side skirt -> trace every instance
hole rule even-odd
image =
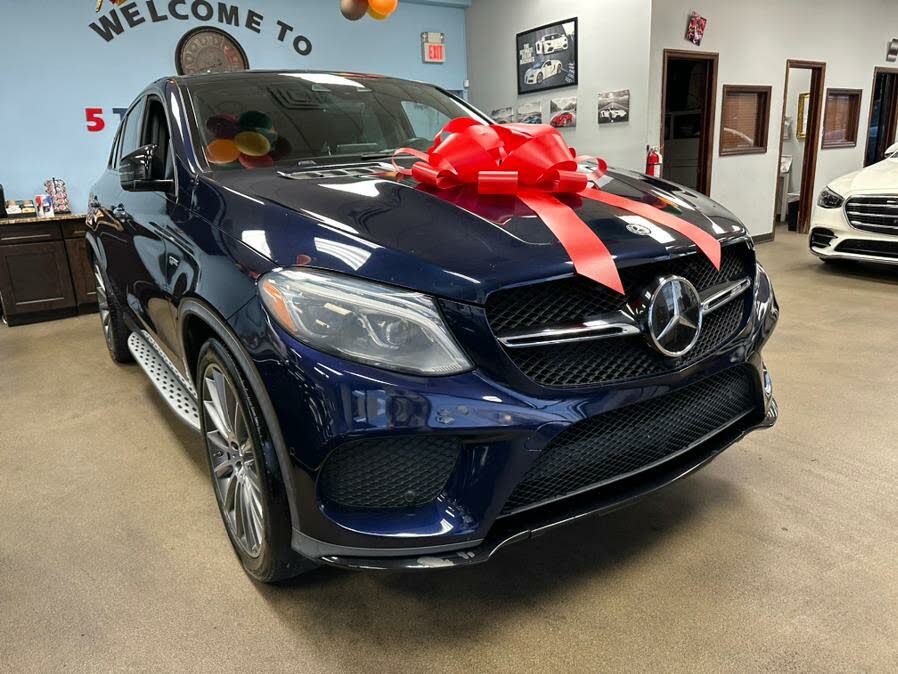
[[[182,421],[198,433],[201,431],[197,395],[192,385],[179,374],[145,331],[132,332],[128,339],[128,346],[137,363],[139,364],[164,400],[178,417]]]

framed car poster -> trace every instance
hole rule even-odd
[[[578,54],[577,41],[577,18],[572,18],[520,33],[516,37],[518,91],[518,95],[577,85],[578,81],[577,58]]]

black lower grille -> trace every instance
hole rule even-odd
[[[558,436],[546,447],[508,499],[502,514],[565,496],[586,488],[614,481],[670,458],[756,409],[758,402],[752,368],[741,365],[664,396],[609,412],[572,425]]]
[[[459,456],[461,445],[457,438],[424,435],[350,442],[334,450],[327,459],[319,479],[319,489],[323,499],[344,507],[370,509],[417,507],[434,501],[444,489]]]
[[[894,242],[887,241],[867,240],[852,240],[842,241],[836,248],[836,252],[852,253],[855,254],[881,257],[894,258],[898,259],[898,239]]]
[[[831,230],[823,228],[816,228],[811,231],[810,243],[811,247],[825,248],[829,246],[836,235]]]
[[[649,345],[641,336],[636,336],[507,350],[508,355],[522,373],[540,385],[552,388],[565,388],[615,382],[662,374],[697,361],[734,336],[741,327],[746,309],[746,298],[741,298],[706,316],[698,343],[688,355],[678,359],[663,356]]]

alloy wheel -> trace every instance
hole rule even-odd
[[[105,339],[108,345],[112,346],[111,317],[106,286],[101,272],[97,264],[94,264],[93,269],[96,281],[96,287],[99,311],[100,316]]]
[[[264,513],[262,505],[261,481],[255,446],[246,419],[246,413],[231,381],[219,366],[210,363],[203,374],[202,401],[206,433],[206,441],[217,495],[228,526],[233,537],[245,553],[255,558],[261,553],[264,528]]]

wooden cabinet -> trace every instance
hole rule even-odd
[[[0,222],[0,298],[4,319],[9,325],[13,325],[73,315],[79,312],[95,310],[97,300],[94,277],[85,238],[84,217],[75,215],[55,218]]]

